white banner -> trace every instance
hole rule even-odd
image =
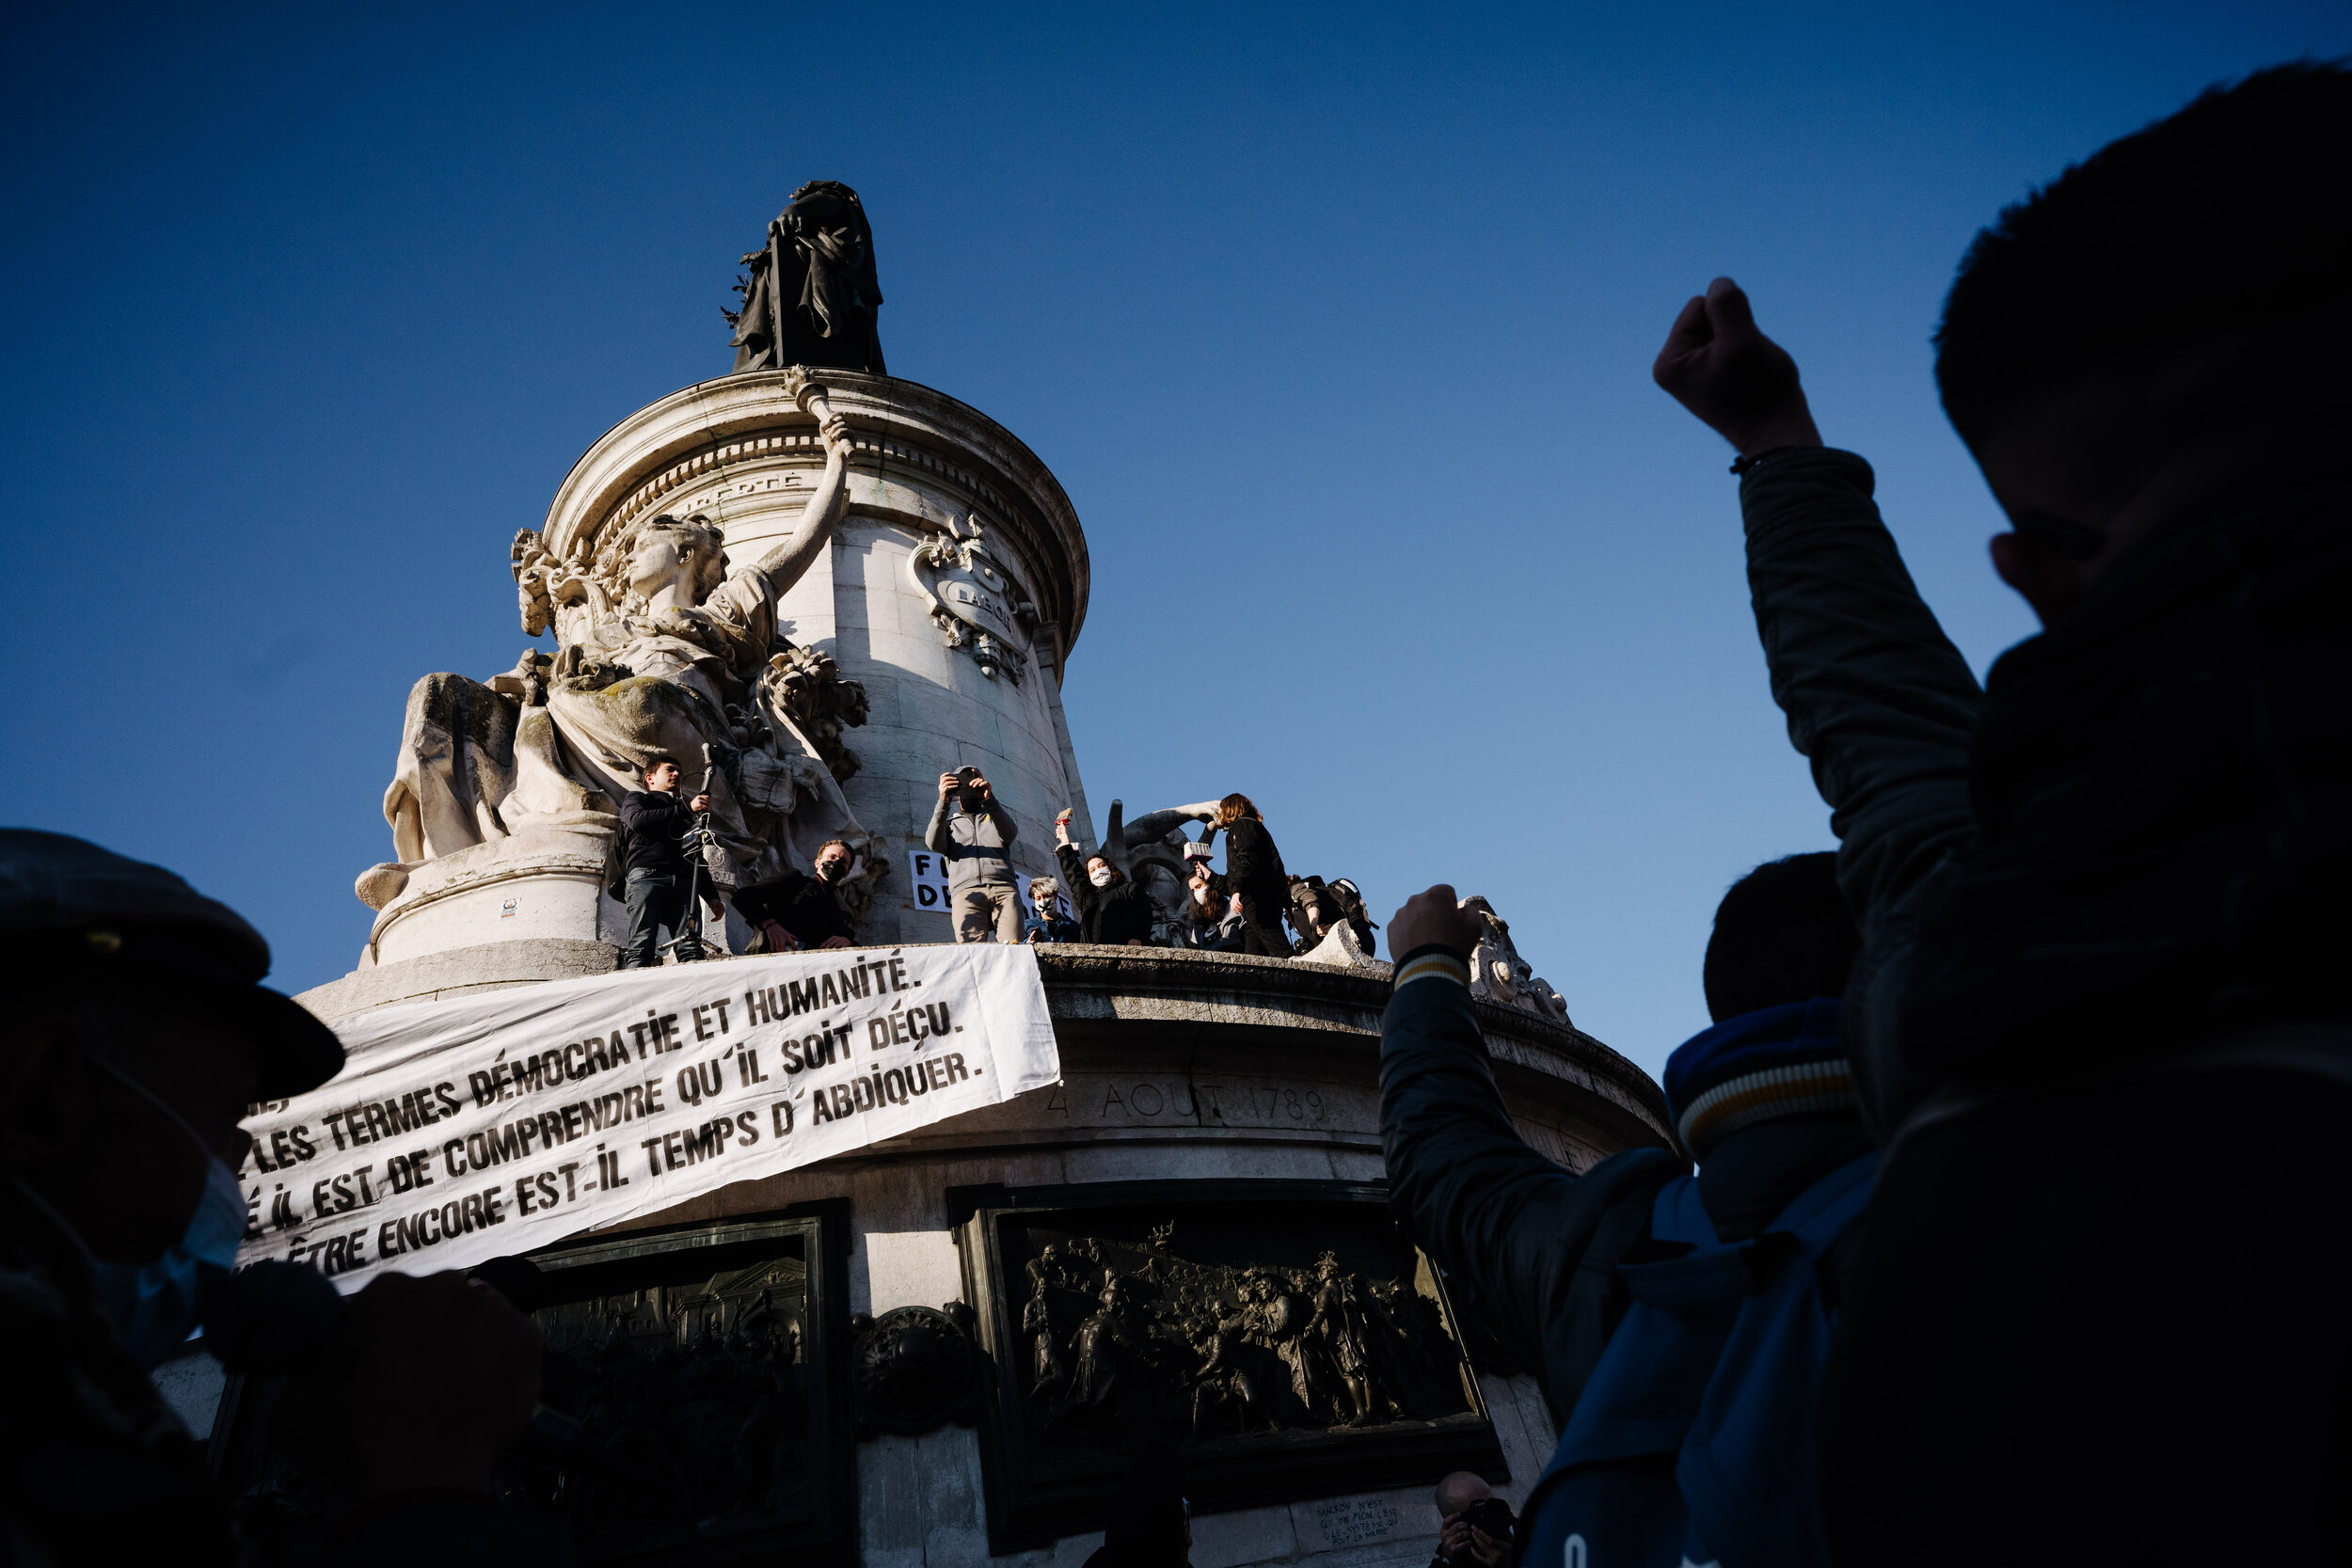
[[[1032,948],[969,944],[822,951],[698,963],[519,987],[464,999],[391,1007],[350,1020],[337,1029],[353,1064],[327,1085],[247,1119],[256,1145],[243,1171],[248,1227],[239,1263],[283,1258],[314,1265],[350,1291],[382,1270],[425,1274],[532,1250],[577,1232],[670,1207],[727,1183],[773,1175],[1059,1082],[1058,1059]]]

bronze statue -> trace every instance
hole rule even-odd
[[[1032,1281],[1032,1293],[1023,1311],[1023,1333],[1034,1338],[1033,1382],[1029,1397],[1040,1398],[1065,1386],[1070,1373],[1063,1360],[1049,1291],[1061,1286],[1058,1249],[1050,1243],[1043,1248],[1040,1259],[1030,1260],[1026,1268]]]
[[[1193,1387],[1191,1435],[1196,1442],[1205,1436],[1215,1414],[1229,1405],[1235,1411],[1240,1432],[1281,1430],[1283,1424],[1266,1395],[1260,1377],[1246,1362],[1246,1356],[1234,1339],[1244,1322],[1240,1317],[1201,1325],[1192,1344],[1201,1362],[1187,1377]]]
[[[1047,1424],[1079,1408],[1101,1408],[1112,1403],[1124,1362],[1143,1350],[1126,1323],[1128,1305],[1122,1280],[1114,1274],[1099,1294],[1100,1309],[1079,1325],[1075,1340],[1075,1369],[1069,1391]]]
[[[871,230],[857,192],[836,181],[817,181],[802,186],[770,226],[765,246],[740,258],[750,274],[737,282],[743,309],[722,312],[736,329],[730,344],[738,350],[733,371],[778,370],[794,365],[887,372],[878,337],[878,311],[883,300],[878,282]]]
[[[1318,1259],[1312,1311],[1307,1337],[1315,1343],[1339,1386],[1339,1424],[1359,1425],[1377,1418],[1382,1413],[1396,1414],[1396,1407],[1375,1381],[1370,1327],[1357,1278],[1341,1271],[1334,1254],[1326,1251]]]

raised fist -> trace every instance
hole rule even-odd
[[[1793,357],[1757,329],[1746,295],[1729,277],[1717,277],[1703,296],[1694,296],[1684,305],[1652,367],[1657,384],[1746,456],[1783,447],[1820,447],[1822,443],[1809,411]]]

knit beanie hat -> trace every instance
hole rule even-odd
[[[1708,1149],[1733,1132],[1779,1117],[1858,1108],[1859,1102],[1842,1036],[1842,1003],[1832,998],[1817,998],[1737,1015],[1692,1037],[1669,1056],[1663,1081],[1677,1134],[1691,1158],[1703,1161]]]

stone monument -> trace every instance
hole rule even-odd
[[[1476,1468],[1518,1499],[1556,1436],[1535,1383],[1499,1351],[1470,1302],[1399,1231],[1386,1209],[1375,1067],[1388,970],[1343,926],[1303,959],[1074,945],[1039,950],[1064,1080],[1058,1085],[543,1251],[549,1402],[598,1436],[601,1468],[516,1470],[516,1502],[566,1519],[580,1560],[1079,1563],[1095,1544],[1131,1454],[1181,1466],[1201,1563],[1424,1561],[1438,1528],[1429,1489],[1445,1471]],[[879,947],[951,941],[948,917],[916,899],[912,864],[943,770],[977,763],[1017,824],[1015,868],[1047,874],[1057,812],[1170,905],[1181,896],[1185,826],[1214,815],[1208,801],[1092,823],[1058,689],[1086,613],[1089,563],[1077,515],[1044,463],[984,413],[881,369],[870,230],[848,187],[819,182],[776,220],[736,321],[737,371],[654,401],[590,445],[509,554],[531,650],[490,680],[430,674],[411,693],[385,802],[395,856],[358,879],[376,919],[357,969],[302,998],[321,1017],[610,969],[619,910],[604,891],[617,794],[655,751],[707,772],[720,832],[706,860],[721,888],[800,865],[826,837],[852,843],[859,939]],[[1639,1069],[1580,1031],[1485,908],[1477,1007],[1505,1103],[1532,1146],[1578,1171],[1620,1148],[1670,1142],[1661,1093]],[[228,1472],[265,1500],[274,1482],[259,1389],[224,1405],[214,1439]]]

